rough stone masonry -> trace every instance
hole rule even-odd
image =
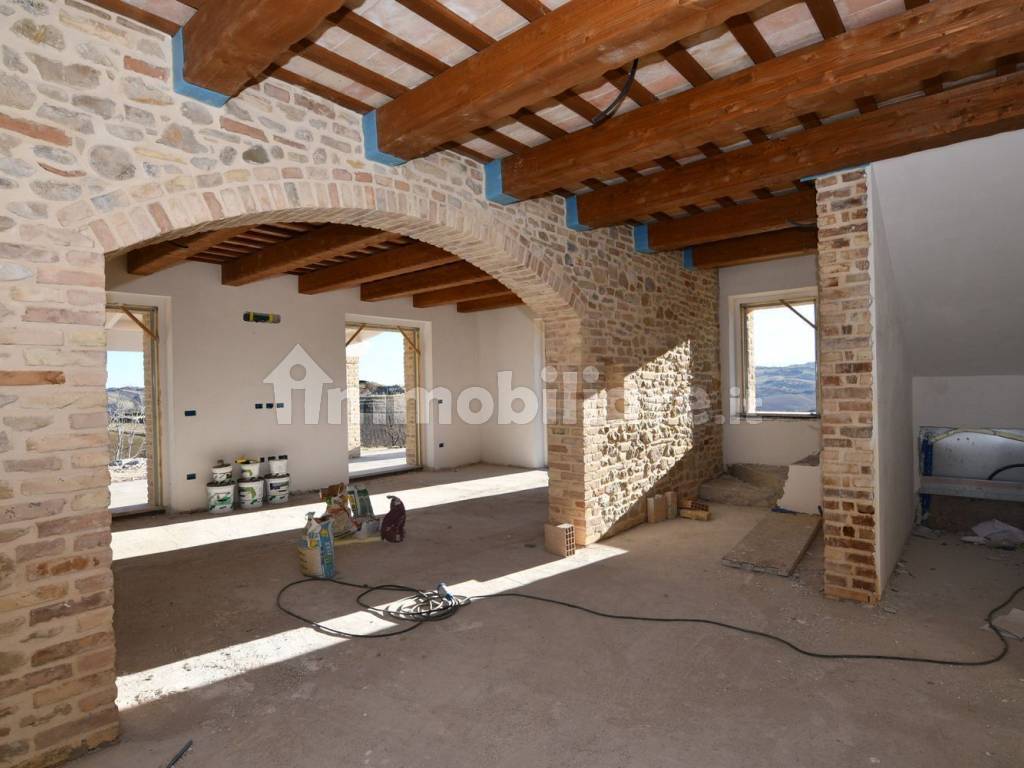
[[[0,0],[0,478],[0,767],[53,765],[117,737],[105,386],[104,264],[133,247],[205,229],[288,220],[343,222],[385,228],[443,247],[486,270],[518,293],[545,324],[554,423],[549,426],[550,518],[574,523],[579,542],[591,542],[639,519],[640,499],[653,490],[693,495],[699,483],[719,472],[721,457],[716,274],[683,270],[675,256],[637,254],[624,228],[585,232],[567,230],[559,200],[532,201],[503,209],[483,200],[481,166],[451,153],[440,153],[395,169],[364,161],[357,116],[295,88],[268,79],[217,110],[175,95],[169,83],[170,43],[166,36],[77,0]]]

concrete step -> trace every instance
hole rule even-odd
[[[777,498],[781,499],[790,470],[788,466],[783,466],[748,463],[739,463],[728,466],[729,474],[744,482],[765,488],[775,494]]]
[[[730,474],[724,474],[719,477],[705,483],[700,487],[699,496],[702,501],[740,506],[765,507],[769,508],[775,505],[781,495],[782,491],[746,482]]]

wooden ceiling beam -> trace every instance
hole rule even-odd
[[[459,302],[456,306],[459,313],[466,313],[484,311],[522,305],[524,301],[513,293],[509,293],[505,295]]]
[[[359,258],[338,265],[320,269],[301,275],[298,282],[299,293],[311,295],[353,287],[367,283],[462,261],[458,257],[432,245],[421,243],[413,243]]]
[[[926,6],[855,30],[683,92],[655,104],[615,117],[597,128],[576,132],[504,159],[488,169],[492,199],[507,202],[535,197],[560,187],[572,188],[582,177],[608,178],[616,169],[641,164],[656,157],[675,155],[702,145],[714,135],[737,135],[760,126],[782,123],[825,107],[839,113],[862,94],[903,88],[912,93],[924,79],[975,61],[992,61],[1019,48],[1024,37],[1024,0],[951,0]]]
[[[228,97],[235,95],[254,79],[259,78],[276,59],[291,46],[313,32],[321,24],[326,16],[339,8],[344,0],[290,0],[286,14],[282,13],[279,0],[222,0],[204,4],[180,30],[183,61],[176,61],[176,67],[183,66],[184,83],[176,81],[176,89],[189,95],[188,85]]]
[[[234,286],[244,285],[327,260],[345,255],[399,236],[394,233],[369,228],[340,224],[335,224],[319,228],[248,254],[224,265],[222,269],[222,284]]]
[[[127,256],[127,271],[134,275],[149,275],[178,264],[246,231],[251,227],[236,227],[210,231],[159,243],[130,252]]]
[[[428,153],[445,142],[491,124],[521,108],[563,92],[580,83],[591,81],[643,54],[657,49],[758,6],[764,0],[695,0],[683,4],[677,0],[622,0],[613,4],[604,0],[573,0],[376,110],[372,129],[376,139],[367,146],[370,156],[411,159]],[[435,0],[402,0],[403,4],[423,16]]]
[[[570,208],[575,209],[577,225],[592,227],[604,226],[643,216],[652,211],[677,209],[687,204],[704,204],[722,195],[735,195],[760,186],[778,189],[797,179],[1024,127],[1024,72],[974,82],[936,94],[893,104],[880,109],[758,145],[753,145],[672,170],[611,186],[578,197]]]
[[[788,229],[707,243],[689,248],[687,254],[693,267],[699,269],[707,269],[747,264],[817,253],[818,237],[816,229]]]
[[[510,290],[497,280],[488,280],[483,282],[416,294],[413,298],[413,305],[417,308],[426,308],[472,300],[509,294]]]
[[[816,220],[816,190],[810,189],[745,204],[733,206],[669,221],[641,225],[642,239],[646,246],[645,250],[656,251],[675,250],[730,238],[751,235],[792,228],[798,224],[813,224]]]
[[[344,7],[328,17],[328,21],[349,33],[402,61],[430,75],[435,76],[448,69],[448,65],[435,57],[371,22],[351,9]]]
[[[364,301],[377,301],[408,296],[458,286],[481,282],[491,279],[487,273],[466,262],[460,262],[399,276],[362,284],[360,290],[360,298]]]

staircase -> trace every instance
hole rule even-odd
[[[698,496],[702,501],[739,506],[764,507],[773,508],[782,496],[789,473],[789,467],[758,464],[735,464],[729,466],[727,472],[701,486]]]

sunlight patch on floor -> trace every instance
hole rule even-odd
[[[321,511],[324,505],[316,500],[305,503],[217,516],[205,514],[190,515],[181,522],[113,532],[111,538],[114,561],[210,545],[232,540],[240,540],[301,529],[308,511]],[[528,470],[462,481],[427,485],[423,487],[391,492],[402,497],[408,511],[421,510],[440,505],[547,487],[547,472],[539,470]],[[371,494],[375,514],[382,515],[389,509],[388,493]]]
[[[174,695],[216,684],[268,666],[290,660],[346,642],[343,638],[330,637],[307,627],[298,628],[220,649],[168,664],[119,677],[117,703],[123,711]],[[625,550],[602,544],[594,544],[578,551],[573,557],[559,559],[483,582],[472,580],[448,586],[453,593],[469,597],[515,589],[624,554]],[[356,633],[379,631],[394,625],[363,611],[359,611],[321,622],[328,627]]]

